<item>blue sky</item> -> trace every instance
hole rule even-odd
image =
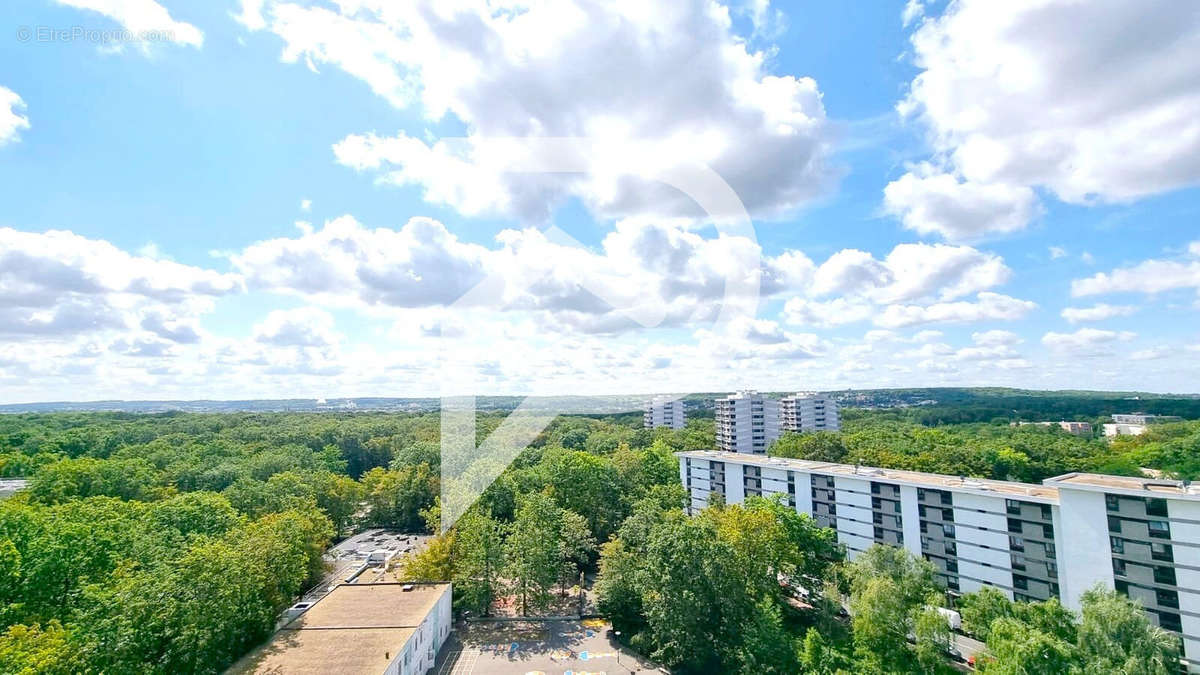
[[[382,3],[15,0],[0,12],[0,293],[0,398],[6,402],[106,398],[196,398],[437,394],[446,386],[488,393],[560,393],[970,385],[1194,391],[1200,357],[1200,105],[1197,13],[1169,2],[1130,7],[1047,3],[689,3],[654,8],[582,3],[414,3],[401,9]],[[756,242],[718,235],[709,217],[653,178],[654,169],[708,164],[735,190],[752,218]],[[586,136],[598,142],[587,175],[515,173],[495,167],[514,153],[487,145],[491,138]],[[503,279],[504,289],[474,304],[459,297],[484,278]],[[753,297],[729,297],[728,279],[750,277],[759,288]],[[1088,42],[1069,37],[1082,21],[1097,28]],[[439,142],[456,136],[472,139],[463,151]]]

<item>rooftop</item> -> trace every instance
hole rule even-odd
[[[317,674],[330,672],[331,664],[337,664],[337,672],[343,675],[380,675],[451,586],[446,583],[412,585],[412,590],[404,591],[406,584],[394,583],[372,584],[342,584],[282,628],[267,642],[242,658],[227,672],[231,675],[258,673]]]
[[[1149,477],[1131,477],[1086,473],[1070,473],[1047,479],[1045,484],[1103,491],[1116,491],[1141,494],[1148,496],[1170,496],[1200,499],[1200,487],[1182,481]]]
[[[972,491],[982,493],[998,493],[1002,495],[1058,502],[1058,489],[1052,486],[928,473],[913,471],[794,459],[715,451],[689,451],[676,454],[680,456],[797,470],[828,475],[842,475],[865,479],[908,484],[920,487],[951,488],[961,491]]]

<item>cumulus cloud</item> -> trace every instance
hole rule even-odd
[[[18,139],[20,131],[30,128],[29,118],[21,113],[26,107],[22,98],[10,89],[0,86],[0,146]]]
[[[1084,328],[1072,333],[1047,332],[1042,339],[1042,343],[1053,350],[1079,357],[1086,357],[1107,356],[1113,354],[1113,346],[1118,343],[1130,341],[1136,337],[1135,333],[1127,331],[1113,331],[1088,328]]]
[[[977,294],[974,301],[942,302],[924,306],[918,305],[889,305],[876,320],[876,324],[888,328],[898,328],[926,323],[941,322],[972,322],[992,320],[1003,320],[1008,321],[1020,319],[1037,307],[1036,303],[993,292],[982,292]]]
[[[1116,269],[1109,273],[1099,273],[1091,277],[1074,280],[1071,285],[1071,296],[1079,297],[1124,292],[1154,294],[1179,289],[1200,289],[1200,241],[1189,245],[1188,254],[1192,259],[1150,259],[1133,266]]]
[[[817,84],[809,77],[769,74],[766,53],[750,49],[748,41],[734,32],[729,9],[717,3],[536,3],[516,11],[481,1],[461,3],[390,3],[374,0],[338,4],[336,9],[285,2],[245,2],[240,20],[250,28],[265,28],[283,40],[283,60],[336,67],[359,79],[396,107],[418,106],[429,120],[457,119],[466,128],[467,142],[458,143],[409,135],[352,134],[334,146],[338,162],[393,184],[420,186],[428,201],[446,204],[465,214],[495,213],[544,222],[555,205],[574,196],[603,217],[701,215],[691,200],[676,190],[629,173],[629,168],[708,165],[730,184],[754,216],[768,217],[784,213],[827,191],[838,175],[829,160],[832,138]],[[590,171],[582,174],[545,174],[506,171],[515,146],[495,143],[496,139],[528,136],[601,138],[585,159]]]
[[[153,0],[56,0],[58,4],[99,13],[111,19],[135,36],[145,36],[152,34],[152,38],[142,37],[143,40],[158,42],[172,42],[198,47],[203,45],[204,33],[194,25],[173,19],[164,7]]]
[[[90,239],[65,231],[34,233],[0,227],[0,336],[28,334],[61,337],[135,326],[145,318],[151,331],[181,329],[178,324],[168,325],[162,317],[186,318],[207,310],[212,299],[241,289],[241,279],[235,276],[168,261],[133,255],[101,240]]]
[[[1131,315],[1137,311],[1138,307],[1127,305],[1112,305],[1100,303],[1091,307],[1081,308],[1068,307],[1062,310],[1061,316],[1071,323],[1075,323],[1105,320],[1111,318]]]
[[[970,181],[949,173],[941,172],[926,163],[914,168],[884,188],[884,211],[899,218],[905,227],[924,235],[937,234],[948,240],[972,240],[986,235],[1007,233],[1023,229],[1040,212],[1036,195],[1028,186]]]
[[[269,313],[264,320],[253,328],[253,339],[258,342],[271,345],[290,347],[330,347],[341,341],[341,336],[335,332],[333,317],[327,312],[318,308],[306,307],[292,310],[276,310]]]
[[[907,226],[950,236],[1018,230],[1035,214],[1033,188],[1048,190],[1066,203],[1124,202],[1200,182],[1200,101],[1195,83],[1200,76],[1200,15],[1187,3],[1159,0],[1137,3],[1044,0],[997,3],[984,0],[950,2],[942,16],[925,19],[910,37],[915,63],[920,70],[898,110],[925,126],[940,172],[930,177],[909,174],[888,186],[887,209],[901,216]],[[1088,26],[1088,40],[1078,40],[1079,26]]]

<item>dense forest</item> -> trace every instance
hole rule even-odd
[[[933,673],[945,639],[929,616],[937,597],[922,562],[876,553],[849,566],[829,531],[771,501],[711,508],[695,518],[684,518],[675,451],[712,447],[712,421],[697,418],[682,431],[640,429],[640,416],[560,417],[526,448],[450,531],[438,532],[441,458],[438,414],[361,413],[163,414],[69,413],[0,415],[0,476],[28,478],[28,488],[0,502],[0,673],[219,672],[271,633],[278,613],[322,576],[322,553],[330,542],[366,526],[435,531],[429,547],[403,563],[410,579],[453,579],[458,612],[491,613],[504,597],[513,611],[532,615],[546,610],[585,571],[595,574],[598,600],[633,648],[682,672],[835,672],[839,669],[894,672],[900,661]],[[931,425],[922,408],[846,411],[843,433],[783,437],[771,451],[783,455],[1029,481],[1075,469],[1134,474],[1145,466],[1191,479],[1200,469],[1200,422],[1157,425],[1145,436],[1114,441],[1072,436],[1054,428],[1008,426],[1009,419]],[[974,603],[990,612],[968,620],[993,654],[992,672],[1005,672],[1005,653],[1051,652],[1074,667],[1095,669],[1128,658],[1139,664],[1161,661],[1174,645],[1130,614],[1128,635],[1151,649],[1104,643],[1101,656],[1087,614],[1060,617],[1058,632],[1027,630],[1047,620],[988,598]],[[501,424],[504,412],[478,414],[475,429],[481,440]],[[1095,595],[1096,612],[1125,616],[1122,598]],[[883,613],[867,610],[893,594],[888,583],[913,591]],[[882,649],[896,635],[917,635],[911,651]],[[851,621],[840,612],[843,598],[855,612]]]

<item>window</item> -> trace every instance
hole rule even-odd
[[[1129,585],[1127,581],[1121,580],[1119,579],[1114,581],[1114,589],[1124,595],[1128,596],[1128,591]]]
[[[1010,549],[1013,551],[1017,551],[1021,552],[1025,551],[1025,543],[1023,537],[1013,536],[1010,535],[1009,539]]]
[[[1010,563],[1013,570],[1020,571],[1026,571],[1025,559],[1020,556],[1016,555],[1012,555]]]
[[[1182,630],[1180,615],[1172,613],[1161,612],[1158,614],[1159,620],[1159,626],[1166,630],[1177,632],[1181,632]]]
[[[943,532],[944,536],[949,537],[955,537],[955,529],[953,524],[947,523],[943,523]]]
[[[878,540],[882,540],[884,536],[883,533],[883,529],[879,527],[874,527],[874,538]]]
[[[922,550],[928,550],[929,546],[929,539],[925,536],[920,536],[920,542]]]
[[[942,509],[942,520],[946,522],[954,522],[954,514],[953,509]]]
[[[958,573],[958,569],[957,560],[946,560],[945,565],[948,572]]]
[[[952,505],[952,494],[948,492],[940,492],[940,500],[943,505]]]
[[[1121,533],[1121,519],[1111,516],[1109,516],[1107,520],[1108,524],[1108,528],[1110,532],[1117,533]]]
[[[1023,529],[1021,522],[1017,520],[1009,518],[1008,521],[1008,531],[1011,533],[1021,533]]]
[[[1026,577],[1019,575],[1013,575],[1013,582],[1014,588],[1022,590],[1028,590],[1028,580]]]
[[[1043,520],[1052,520],[1052,510],[1050,505],[1044,504],[1041,507],[1041,515]]]
[[[1148,521],[1149,533],[1150,537],[1157,538],[1170,538],[1170,531],[1169,524],[1164,521]]]
[[[1019,516],[1021,513],[1021,509],[1020,502],[1013,500],[1006,500],[1006,510],[1008,514],[1013,515]]]
[[[946,554],[952,556],[957,556],[957,552],[956,543],[952,541],[947,541],[949,542],[945,542],[944,549]]]
[[[947,578],[946,583],[948,589],[954,591],[959,591],[960,587],[958,579],[955,577]]]
[[[1106,506],[1107,510],[1115,512],[1119,512],[1120,508],[1119,503],[1119,497],[1115,495],[1107,494],[1105,496]]]
[[[876,497],[872,499],[872,509],[882,509],[882,500]]]
[[[1160,498],[1147,498],[1146,503],[1146,512],[1148,515],[1162,517],[1167,517],[1167,500]]]
[[[1057,578],[1057,564],[1054,562],[1046,562],[1047,574],[1050,578]]]
[[[877,483],[872,483],[871,486],[871,493],[876,495],[880,494],[880,485]]]
[[[873,522],[876,524],[882,524],[883,520],[883,515],[878,513],[873,513]]]
[[[1053,543],[1044,543],[1045,557],[1049,559],[1053,559],[1056,557],[1055,552],[1055,547]]]
[[[1110,545],[1111,551],[1115,554],[1124,554],[1124,541],[1122,538],[1114,536],[1110,536]]]
[[[1171,545],[1156,542],[1151,544],[1151,550],[1152,558],[1158,561],[1173,562],[1173,550]]]
[[[896,502],[892,502],[893,507],[893,511],[897,513],[901,512],[901,505],[899,501],[894,501]]]
[[[1047,539],[1053,539],[1054,535],[1053,530],[1053,526],[1046,524],[1042,526],[1043,537]]]
[[[924,488],[918,488],[917,492],[918,500],[919,501],[924,501],[925,499],[925,492],[926,492]]]
[[[1112,559],[1112,566],[1114,575],[1119,576],[1126,576],[1127,571],[1126,568],[1126,561],[1119,559]]]
[[[1158,605],[1179,609],[1179,604],[1178,594],[1176,591],[1172,591],[1159,589],[1160,590],[1156,590],[1156,601]]]
[[[927,514],[926,509],[924,505],[920,505],[918,509],[919,517],[922,518],[926,518]]]
[[[1171,585],[1176,585],[1176,575],[1173,567],[1160,566],[1154,568],[1154,579],[1156,583]]]

